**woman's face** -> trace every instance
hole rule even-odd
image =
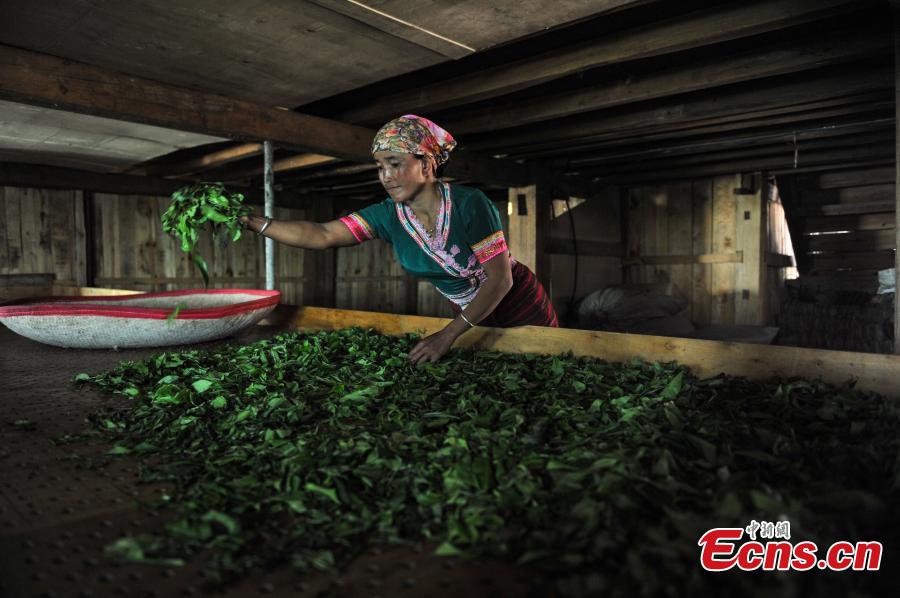
[[[373,154],[374,159],[378,167],[379,179],[393,201],[398,203],[411,201],[430,183],[432,178],[427,160],[421,160],[412,154],[395,152],[380,151]]]

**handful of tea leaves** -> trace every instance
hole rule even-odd
[[[208,266],[205,259],[195,252],[200,233],[209,224],[214,238],[236,241],[241,237],[241,228],[238,218],[250,213],[250,209],[243,205],[244,195],[227,191],[222,183],[199,183],[178,189],[172,195],[172,202],[161,218],[164,231],[174,235],[180,240],[182,251],[190,254],[193,261],[200,271],[207,288],[209,284]]]

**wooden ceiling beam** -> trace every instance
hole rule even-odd
[[[887,101],[891,83],[888,69],[860,70],[853,74],[836,75],[825,73],[811,80],[803,79],[777,82],[765,88],[741,86],[737,88],[689,97],[686,101],[648,108],[613,110],[608,112],[569,118],[551,127],[527,127],[511,132],[501,132],[471,140],[469,145],[483,151],[496,151],[505,146],[513,153],[520,147],[539,148],[538,144],[554,146],[564,139],[569,143],[589,143],[623,139],[646,132],[678,131],[714,125],[748,121],[778,115],[790,115],[832,106],[841,107],[876,100]]]
[[[736,133],[753,134],[792,131],[819,126],[843,125],[849,117],[855,121],[891,118],[889,113],[892,103],[888,100],[872,102],[864,95],[858,103],[847,100],[817,103],[814,110],[788,111],[780,115],[739,118],[689,127],[655,127],[648,130],[635,130],[629,135],[591,143],[572,143],[565,152],[555,146],[550,149],[534,149],[524,154],[514,153],[514,157],[525,159],[552,159],[557,156],[582,157],[627,150],[636,146],[654,144],[659,147],[666,142],[681,144],[719,138]]]
[[[382,97],[359,108],[342,112],[337,117],[346,122],[361,123],[377,123],[393,116],[399,105],[406,111],[427,113],[503,95],[592,68],[661,55],[742,38],[809,22],[870,6],[878,6],[874,1],[826,0],[764,0],[750,3],[741,1],[683,15],[673,19],[617,33],[608,34],[573,46],[411,90],[404,90]]]
[[[123,173],[146,176],[161,177],[185,175],[210,169],[234,161],[261,154],[262,150],[262,143],[247,143],[225,148],[186,160],[175,162],[166,162],[153,160],[137,165],[125,170]]]
[[[637,173],[679,167],[687,168],[700,165],[756,159],[774,159],[781,160],[788,166],[793,165],[795,156],[794,148],[790,145],[781,143],[722,151],[707,152],[672,158],[659,158],[651,160],[637,160],[617,164],[595,165],[586,165],[579,171],[590,172],[603,172],[612,174]],[[797,166],[803,165],[825,152],[861,147],[872,148],[882,148],[893,142],[893,131],[888,131],[864,135],[804,142],[802,148],[796,155]]]
[[[44,165],[8,162],[0,162],[0,185],[18,187],[87,190],[96,192],[129,195],[167,196],[190,182],[180,180],[123,174],[109,174]],[[242,193],[250,204],[263,204],[263,190],[248,187],[230,186],[232,190]],[[296,195],[290,192],[276,192],[277,205],[292,207],[297,203]]]
[[[601,154],[590,154],[585,157],[572,159],[568,163],[570,168],[590,167],[596,165],[663,159],[764,146],[772,146],[777,143],[790,149],[795,141],[801,152],[809,147],[809,142],[815,140],[825,140],[869,133],[876,131],[887,133],[893,129],[894,118],[883,118],[872,121],[855,122],[839,125],[830,125],[809,129],[782,130],[753,135],[736,136],[732,135],[724,135],[687,141],[675,145],[651,147],[639,146]],[[851,141],[862,141],[862,137],[853,137]]]
[[[599,171],[595,173],[599,183],[625,185],[661,181],[671,181],[710,177],[725,174],[765,171],[777,174],[784,173],[788,174],[832,170],[844,170],[850,165],[862,167],[879,164],[892,160],[893,144],[883,144],[878,146],[860,147],[832,150],[807,154],[798,168],[794,169],[792,156],[765,156],[697,165],[665,168],[658,165],[638,172],[605,174]]]
[[[13,101],[109,118],[225,137],[248,142],[272,141],[276,146],[359,162],[371,162],[370,148],[374,130],[323,118],[227,97],[164,84],[50,56],[7,46],[0,46],[0,98]],[[454,154],[453,165],[447,168],[466,175],[469,180],[515,186],[531,183],[531,169],[510,160],[499,160],[469,152],[460,151]]]
[[[827,38],[789,42],[772,48],[722,57],[718,56],[677,66],[670,65],[661,70],[639,75],[634,74],[585,89],[529,100],[519,100],[491,106],[450,118],[447,127],[458,134],[493,131],[644,101],[777,76],[795,73],[858,60],[879,55],[888,56],[892,47],[890,32],[886,29],[882,35],[867,29],[850,31],[836,39],[834,35]]]
[[[341,161],[336,158],[319,154],[310,154],[300,154],[273,161],[273,173],[280,174]],[[210,180],[235,181],[263,175],[264,166],[260,160],[259,164],[234,168],[225,167],[201,173]],[[276,182],[281,182],[280,177]]]
[[[573,144],[628,138],[644,130],[681,130],[696,127],[764,117],[776,114],[789,114],[824,105],[842,105],[859,102],[853,96],[869,92],[882,93],[885,100],[892,100],[888,93],[893,90],[893,75],[891,69],[885,66],[871,67],[860,65],[855,68],[819,73],[796,80],[771,82],[765,87],[743,85],[735,88],[650,108],[614,109],[609,114],[599,113],[568,118],[551,126],[531,126],[513,130],[474,136],[467,140],[467,147],[487,152],[502,152],[510,154],[558,147],[563,143],[570,148]]]

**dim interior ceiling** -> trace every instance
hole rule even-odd
[[[599,182],[628,182],[764,169],[772,171],[824,170],[892,162],[894,153],[892,36],[888,3],[876,1],[778,0],[752,2],[631,0],[454,2],[382,0],[169,1],[37,0],[27,3],[0,3],[0,44],[40,52],[154,80],[371,127],[401,113],[416,112],[431,117],[456,135],[462,147],[521,161],[549,164],[560,177]],[[217,138],[3,102],[0,106],[0,156],[2,160],[176,177],[219,179],[257,185],[261,174],[259,152]],[[364,198],[378,188],[370,168],[336,160],[314,159],[280,148],[276,182],[302,192]],[[227,159],[204,159],[230,149]]]

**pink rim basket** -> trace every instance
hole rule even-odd
[[[126,295],[79,297],[50,297],[16,300],[0,305],[0,322],[18,334],[42,343],[66,348],[122,348],[155,347],[197,343],[228,337],[256,323],[271,312],[280,301],[281,293],[277,291],[250,289],[216,289],[212,290],[188,290]],[[173,318],[169,318],[177,308],[179,313]]]

